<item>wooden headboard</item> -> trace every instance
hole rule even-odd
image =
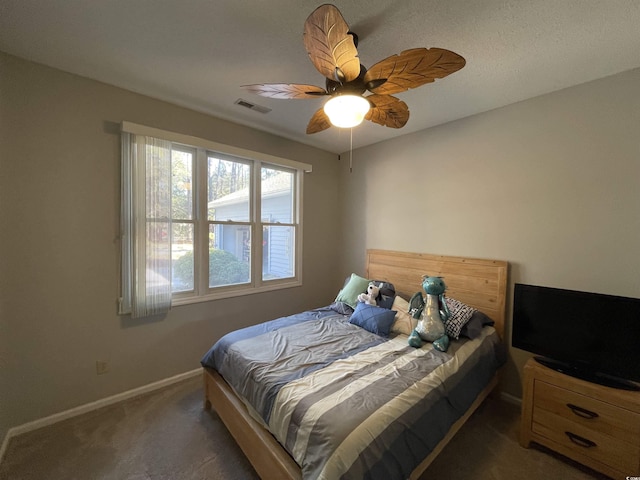
[[[371,249],[367,250],[366,275],[369,279],[388,281],[394,285],[397,294],[408,300],[416,291],[422,291],[422,276],[442,276],[447,286],[446,295],[461,301],[483,312],[495,321],[495,328],[504,340],[504,332],[508,263],[505,261],[402,252]]]

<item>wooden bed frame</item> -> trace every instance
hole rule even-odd
[[[397,294],[408,300],[414,292],[421,290],[422,275],[444,276],[448,295],[484,312],[495,321],[495,328],[504,340],[505,309],[508,265],[505,261],[480,259],[379,250],[367,250],[366,278],[388,281],[394,284]],[[250,414],[244,404],[221,376],[214,369],[204,368],[204,379],[205,409],[214,408],[260,477],[266,479],[298,480],[302,478],[300,467],[273,436],[257,421]],[[498,384],[497,374],[488,386],[482,391],[468,410],[451,428],[447,434],[436,447],[411,474],[410,479],[418,479],[431,463],[477,408]]]

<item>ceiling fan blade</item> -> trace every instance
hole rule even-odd
[[[349,33],[349,27],[339,10],[333,5],[326,4],[317,8],[305,21],[303,38],[305,47],[313,64],[320,73],[329,79],[341,82],[348,82],[356,79],[360,73],[360,64],[357,50],[352,37]]]
[[[280,99],[296,99],[315,98],[328,94],[323,88],[311,85],[295,84],[256,84],[252,85],[243,85],[242,87],[252,93],[266,97]]]
[[[392,94],[402,92],[434,81],[438,78],[442,78],[463,68],[466,62],[462,56],[448,50],[437,48],[417,48],[403,51],[398,55],[391,56],[373,65],[367,72],[364,79],[365,84],[370,91],[379,94]]]
[[[331,127],[330,121],[323,108],[316,111],[310,120],[306,132],[307,134],[311,134],[319,132]]]
[[[395,97],[388,95],[373,94],[365,98],[372,104],[372,107],[366,115],[365,119],[386,127],[395,128],[402,128],[407,122],[409,118],[409,110],[407,104]]]

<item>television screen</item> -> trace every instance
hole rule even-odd
[[[521,284],[515,284],[513,311],[512,346],[522,349],[560,363],[578,375],[599,382],[609,377],[640,382],[640,299]]]

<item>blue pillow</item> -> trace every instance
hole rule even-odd
[[[383,336],[388,336],[396,315],[396,311],[385,309],[380,307],[358,302],[356,308],[349,321],[353,324],[357,325],[372,333]]]

